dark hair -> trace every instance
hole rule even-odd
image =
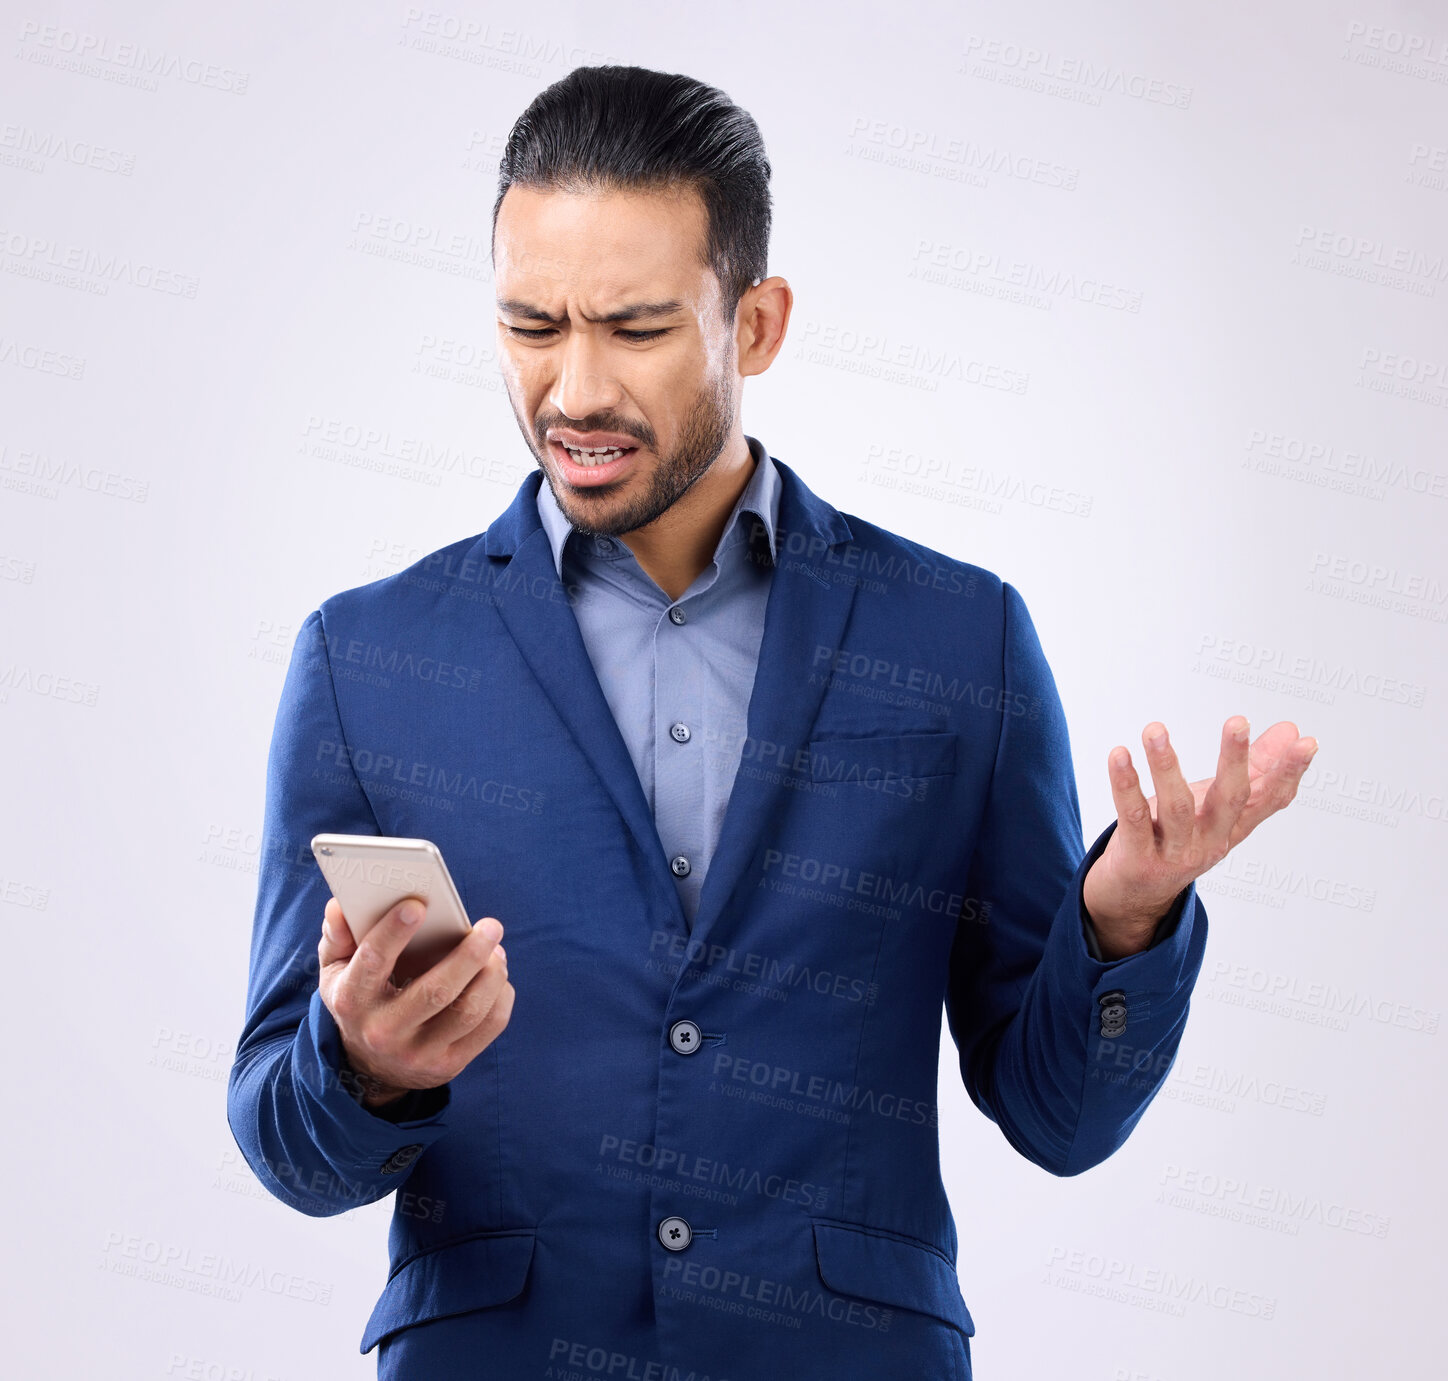
[[[607,65],[577,68],[538,94],[512,127],[500,163],[499,188],[493,211],[493,234],[504,196],[511,185],[575,192],[620,189],[658,190],[697,189],[707,211],[708,229],[701,262],[718,277],[725,320],[731,320],[741,298],[755,280],[765,277],[771,218],[770,167],[756,122],[721,91],[682,74],[669,74],[634,66]]]

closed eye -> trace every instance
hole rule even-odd
[[[627,340],[639,342],[652,340],[669,333],[672,328],[661,328],[647,331],[620,330],[617,334]],[[555,332],[555,327],[535,329],[521,328],[505,324],[505,329],[516,337],[533,340],[540,340]]]

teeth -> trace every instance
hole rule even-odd
[[[586,466],[602,464],[617,458],[630,448],[615,447],[611,448],[576,448],[564,445],[575,463]]]

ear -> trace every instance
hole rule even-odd
[[[741,298],[736,317],[736,339],[738,372],[742,378],[760,374],[769,368],[782,347],[793,303],[792,289],[784,277],[772,276],[755,283]]]

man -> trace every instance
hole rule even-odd
[[[229,1120],[245,1157],[273,1194],[307,1214],[328,1216],[395,1191],[390,1275],[361,1341],[384,1377],[970,1378],[972,1321],[958,1288],[956,1229],[940,1178],[935,1100],[943,1004],[969,1095],[1021,1154],[1055,1175],[1079,1175],[1121,1145],[1171,1068],[1207,935],[1193,880],[1291,796],[1316,745],[1284,721],[1249,744],[1243,717],[1226,721],[1215,777],[1187,785],[1159,722],[1143,734],[1155,794],[1148,802],[1125,747],[1107,756],[1117,819],[1084,851],[1065,715],[1021,595],[993,574],[833,508],[740,428],[742,380],[766,371],[782,347],[793,301],[787,281],[765,274],[770,172],[756,125],[720,92],[681,76],[607,66],[579,69],[538,96],[510,134],[493,217],[502,370],[520,430],[538,465],[494,524],[391,577],[330,597],[303,622],[284,687],[272,747],[246,1021],[229,1089]],[[468,904],[490,913],[434,969],[401,989],[389,980],[413,907],[399,904],[357,945],[306,849],[319,830],[427,837],[438,843]]]

